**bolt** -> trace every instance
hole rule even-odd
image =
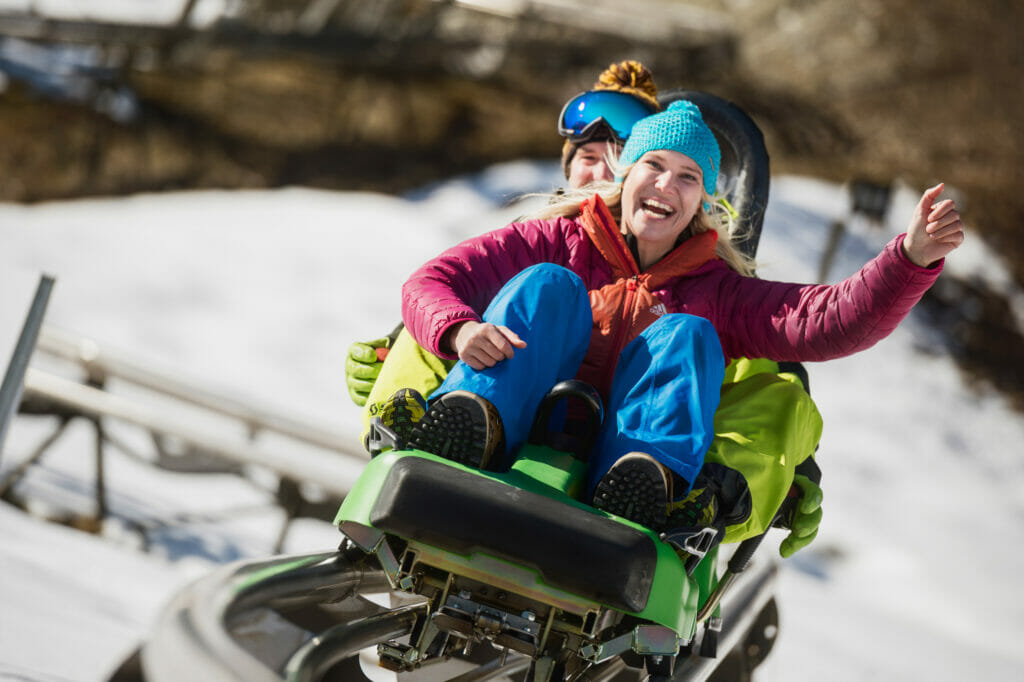
[[[527,611],[522,612],[521,617],[527,620],[532,622],[536,620],[536,615],[531,611],[527,610]]]

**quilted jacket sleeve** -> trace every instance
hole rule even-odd
[[[799,285],[745,278],[731,274],[721,279],[718,300],[725,304],[717,307],[715,325],[719,330],[725,352],[732,357],[763,357],[780,361],[819,361],[842,357],[867,349],[891,333],[939,276],[943,266],[923,268],[911,263],[902,252],[901,244],[905,235],[900,235],[887,244],[883,251],[852,276],[834,285]]]
[[[566,240],[565,232],[573,223],[565,219],[557,219],[516,223],[468,240],[444,252],[421,267],[403,285],[403,319],[411,334],[423,348],[442,358],[455,359],[452,354],[441,349],[439,345],[447,329],[457,323],[469,320],[479,321],[484,310],[505,283],[525,268],[543,262],[565,263]]]

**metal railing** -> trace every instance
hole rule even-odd
[[[99,343],[93,339],[44,325],[39,336],[38,350],[51,356],[74,362],[84,370],[93,384],[102,385],[109,379],[115,378],[238,421],[245,425],[253,437],[261,432],[272,432],[322,448],[360,459],[366,459],[366,454],[353,445],[358,442],[353,435],[321,425],[282,415],[272,409],[255,407],[194,383],[184,381],[165,372],[156,371],[137,362],[102,349]],[[45,387],[39,386],[40,391],[46,391]]]
[[[105,469],[109,445],[159,467],[177,472],[246,474],[253,466],[270,471],[279,478],[276,500],[286,517],[273,551],[280,551],[291,521],[298,516],[315,516],[329,521],[342,498],[349,492],[368,457],[352,434],[245,403],[205,386],[196,385],[104,349],[93,339],[42,325],[43,314],[53,279],[43,279],[9,366],[2,391],[3,408],[0,437],[19,406],[24,414],[57,416],[57,426],[21,461],[7,470],[0,481],[0,498],[27,508],[14,489],[57,442],[74,419],[90,421],[95,433],[95,476],[93,517],[73,519],[78,528],[98,530],[109,513]],[[115,437],[105,425],[110,421],[132,425],[149,434],[157,450],[156,459],[142,457]],[[76,368],[77,379],[39,367],[47,360]],[[307,500],[302,491],[309,483],[321,491],[324,501]],[[111,384],[134,392],[128,396],[111,390]],[[201,418],[194,418],[186,413],[190,410]]]
[[[22,396],[24,379],[43,321],[50,294],[55,281],[53,277],[45,275],[41,277],[18,339],[13,350],[11,359],[5,372],[3,381],[0,385],[0,454],[2,454],[7,428],[16,410]]]

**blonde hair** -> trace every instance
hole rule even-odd
[[[756,262],[737,248],[734,241],[744,238],[732,212],[714,197],[704,192],[702,204],[688,226],[692,235],[714,230],[718,235],[716,253],[729,267],[744,276],[754,276]],[[621,202],[623,182],[605,182],[592,183],[580,189],[567,189],[560,193],[549,194],[549,204],[526,217],[536,219],[548,219],[558,217],[572,218],[579,214],[581,203],[596,194],[600,196],[609,209],[621,232],[626,235],[626,227],[622,221]],[[611,166],[617,178],[624,179],[633,166],[622,168],[612,159]]]

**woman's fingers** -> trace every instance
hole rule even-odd
[[[495,364],[493,361],[483,359],[477,354],[471,354],[467,353],[466,357],[461,357],[461,359],[472,368],[476,370],[482,370]]]
[[[960,222],[960,217],[959,213],[956,209],[955,203],[951,200],[945,200],[934,206],[932,211],[927,217],[928,222],[926,226],[926,231],[931,234],[937,233],[950,226],[953,226],[957,229],[962,229],[962,225],[958,227],[955,225]]]
[[[944,183],[941,182],[936,185],[924,191],[922,197],[921,204],[926,208],[933,203],[941,194],[944,189]]]
[[[480,340],[479,349],[486,362],[487,366],[492,366],[498,362],[511,356],[512,352],[512,346],[497,326],[486,324],[482,331],[482,337]]]
[[[926,221],[928,220],[927,216],[934,212],[936,206],[935,202],[941,194],[944,188],[944,182],[927,189],[923,192],[916,210],[915,220],[919,216]]]
[[[496,327],[511,346],[508,350],[508,354],[507,357],[512,357],[513,351],[511,347],[518,348],[525,348],[527,345],[516,333],[507,327],[503,326],[498,326]]]
[[[923,267],[929,267],[961,245],[965,238],[964,227],[954,201],[949,199],[939,201],[939,197],[944,188],[944,183],[939,184],[924,191],[909,225],[903,247],[905,255],[914,263]]]
[[[931,236],[938,241],[944,243],[958,243],[963,241],[964,237],[964,231],[961,223],[957,221],[934,231]]]
[[[943,206],[937,206],[935,211],[929,215],[929,222],[926,227],[926,231],[932,239],[943,243],[958,244],[964,240],[964,227],[959,214],[952,202],[947,200]]]
[[[943,217],[947,216],[951,213],[956,213],[955,202],[950,199],[946,199],[933,205],[927,215],[927,221],[932,222],[937,221]]]
[[[459,358],[474,369],[479,370],[493,366],[501,361],[512,357],[516,348],[525,348],[526,344],[516,333],[504,326],[498,326],[488,323],[484,323],[472,329],[472,333],[467,336],[459,353]]]

